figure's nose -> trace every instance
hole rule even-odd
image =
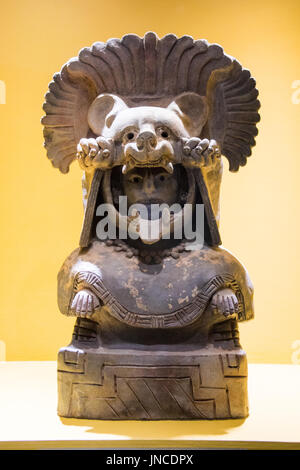
[[[147,176],[145,179],[144,177],[143,188],[144,193],[148,196],[152,195],[155,190],[155,187],[153,175],[147,172]]]
[[[139,150],[151,150],[155,148],[157,144],[157,140],[156,136],[153,131],[148,130],[147,131],[141,132],[138,136],[136,142],[137,146]]]

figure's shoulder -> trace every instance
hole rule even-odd
[[[187,254],[187,258],[194,262],[198,263],[205,262],[209,262],[218,264],[221,263],[229,262],[242,264],[237,257],[233,255],[230,251],[221,245],[219,246],[211,246],[206,243],[202,245],[194,246],[191,244],[187,243],[185,249]]]

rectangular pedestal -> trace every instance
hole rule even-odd
[[[111,449],[113,453],[117,449],[192,449],[300,449],[299,423],[300,419],[300,365],[284,364],[248,364],[248,385],[250,414],[247,419],[222,420],[134,421],[112,421],[65,418],[57,416],[57,362],[28,362],[0,362],[0,414],[1,418],[0,435],[0,449],[34,449],[38,450],[49,449]]]
[[[58,359],[58,415],[65,417],[113,420],[134,420],[207,419],[245,418],[248,414],[247,373],[247,362],[245,352],[239,349],[232,351],[225,351],[216,349],[173,353],[162,351],[151,352],[147,351],[129,351],[97,349],[83,350],[70,346],[59,351]]]

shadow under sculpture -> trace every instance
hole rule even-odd
[[[242,418],[248,416],[247,361],[239,342],[238,322],[253,318],[253,287],[245,269],[236,258],[222,247],[218,228],[219,216],[219,196],[222,171],[222,154],[228,159],[230,172],[246,164],[256,140],[259,103],[254,79],[236,60],[225,54],[220,46],[186,36],[179,38],[171,34],[160,39],[152,32],[142,38],[132,34],[104,43],[98,42],[80,51],[79,56],[66,63],[50,84],[44,107],[46,114],[42,119],[47,155],[55,167],[67,174],[71,162],[77,158],[83,171],[83,195],[85,214],[79,247],[66,259],[58,275],[58,303],[62,314],[77,317],[71,343],[58,352],[58,415],[66,417],[101,419],[209,419]],[[165,232],[162,212],[154,220],[137,212],[127,213],[122,206],[123,199],[130,206],[141,203],[149,216],[153,207],[164,203],[178,208],[169,214],[169,233]],[[199,207],[203,207],[203,229],[198,239],[196,214]],[[198,242],[177,231],[185,222]],[[149,235],[149,220],[158,227],[154,236]],[[192,208],[188,215],[184,210],[187,205]]]

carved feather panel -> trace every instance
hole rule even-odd
[[[126,35],[121,39],[111,39],[105,43],[99,42],[81,50],[77,58],[73,58],[63,66],[61,72],[55,74],[47,92],[43,108],[46,114],[43,118],[45,145],[48,157],[54,166],[64,173],[68,173],[70,165],[76,156],[77,144],[82,137],[88,137],[92,135],[87,122],[88,109],[95,97],[101,93],[111,93],[119,95],[131,106],[165,106],[181,93],[191,91],[207,97],[209,106],[209,115],[208,122],[204,130],[206,137],[217,140],[223,154],[229,161],[231,171],[237,171],[239,167],[245,165],[255,143],[259,118],[258,110],[260,106],[255,81],[248,70],[243,69],[237,61],[225,53],[219,45],[209,43],[205,40],[195,40],[189,36],[178,38],[171,33],[160,39],[154,33],[148,32],[143,39],[133,34]]]

